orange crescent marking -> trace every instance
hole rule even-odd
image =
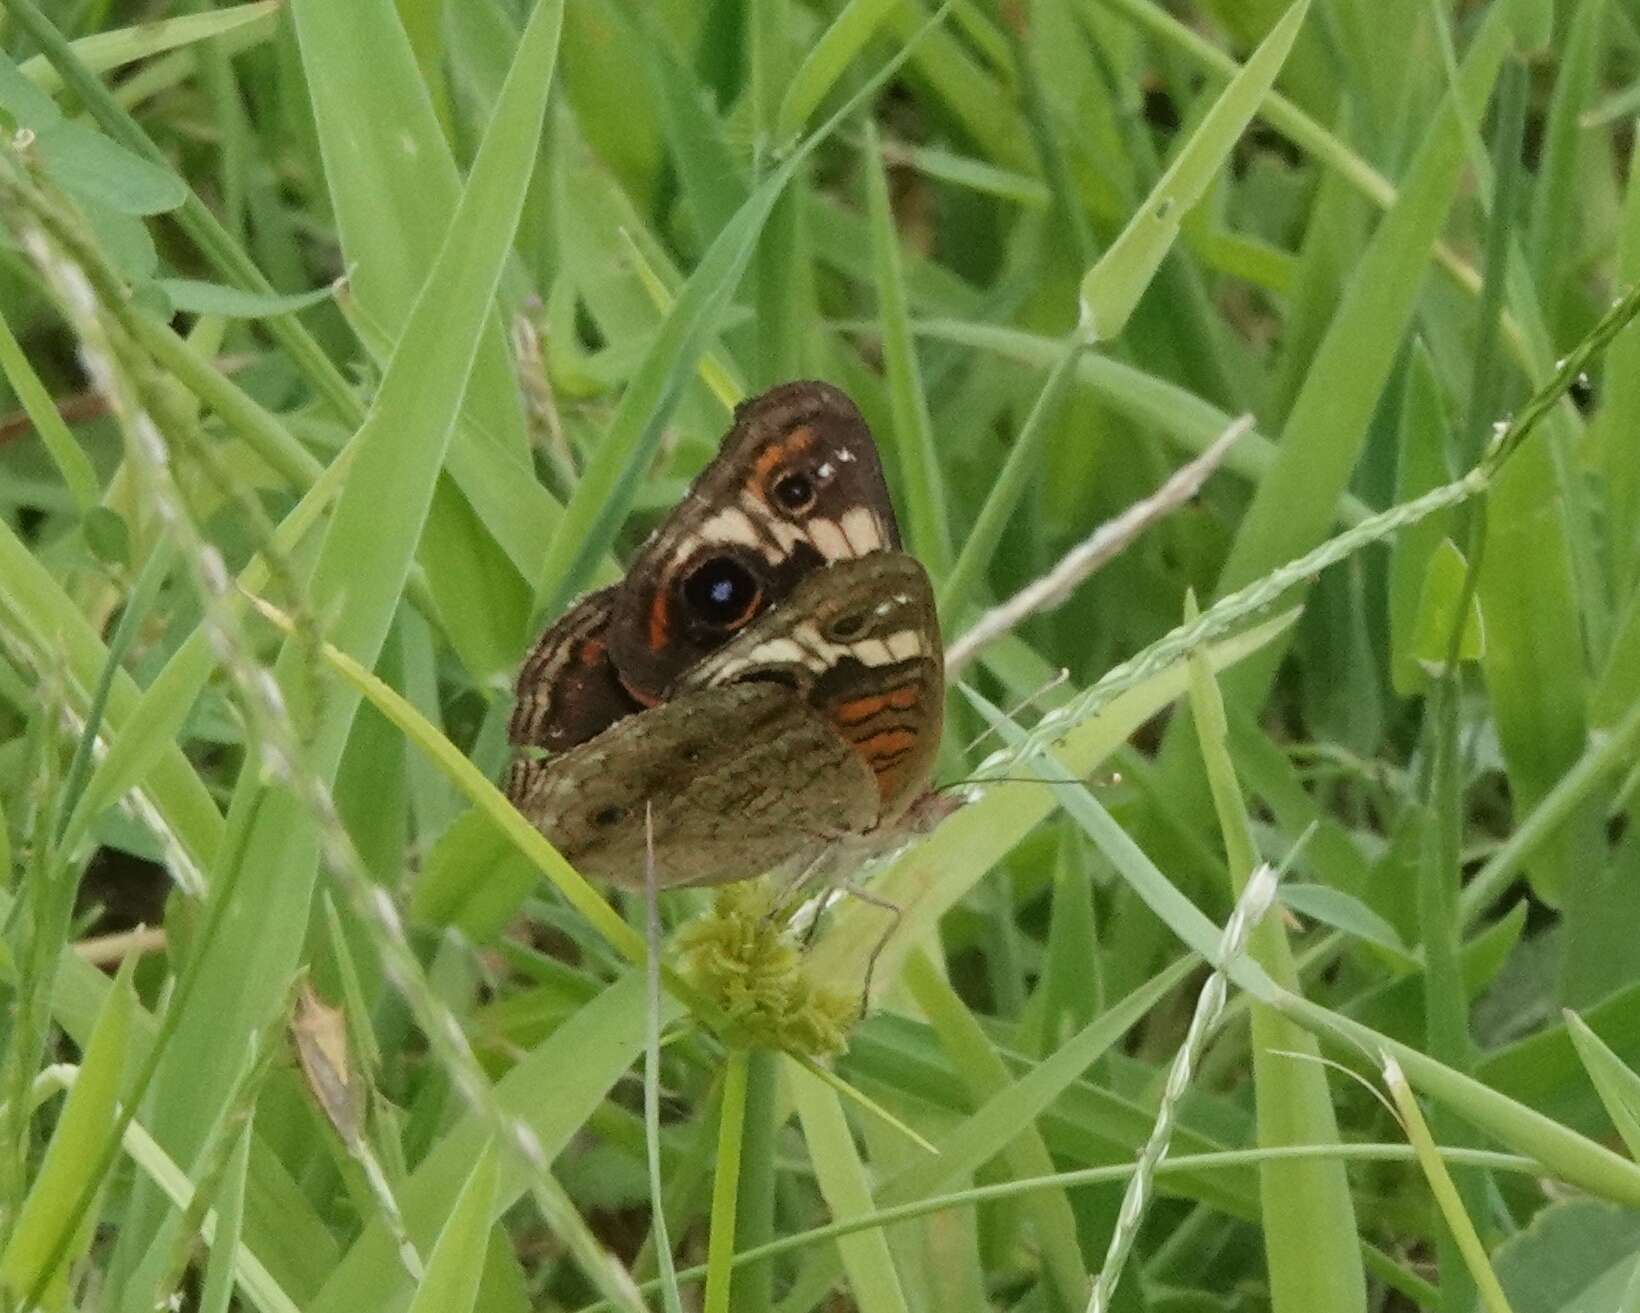
[[[767,481],[774,471],[791,453],[804,450],[814,442],[816,436],[806,424],[796,428],[759,454],[754,462],[751,481],[752,488],[759,499],[764,499]]]
[[[665,586],[656,588],[650,607],[648,629],[648,645],[652,652],[661,652],[666,645],[670,636],[670,625]]]

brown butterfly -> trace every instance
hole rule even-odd
[[[656,868],[663,886],[715,883],[810,864],[839,847],[886,843],[923,792],[943,724],[943,658],[930,583],[920,563],[904,553],[875,445],[861,415],[843,393],[820,382],[784,384],[740,406],[720,451],[641,550],[623,581],[585,597],[543,635],[523,664],[509,737],[526,750],[509,775],[508,796],[579,870],[628,887],[642,886],[646,809],[653,815]]]

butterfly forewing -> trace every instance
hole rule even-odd
[[[638,555],[616,602],[610,632],[611,653],[625,685],[643,702],[667,697],[684,673],[755,620],[783,602],[804,578],[829,563],[899,548],[899,533],[875,444],[858,410],[842,391],[820,382],[798,382],[777,387],[741,405],[717,456]]]

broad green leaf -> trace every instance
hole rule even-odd
[[[29,79],[10,58],[0,52],[0,109],[10,116],[17,127],[37,132],[46,127],[63,120],[62,112],[51,98]]]
[[[1515,1313],[1596,1313],[1617,1308],[1616,1297],[1635,1264],[1635,1255],[1640,1246],[1640,1213],[1585,1199],[1563,1199],[1552,1203],[1536,1214],[1529,1226],[1505,1240],[1494,1253],[1494,1265]]]
[[[119,214],[141,216],[156,214],[175,209],[185,200],[186,188],[175,175],[144,160],[100,132],[77,122],[62,120],[38,127],[34,147],[49,175],[67,191]]]

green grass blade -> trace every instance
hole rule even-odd
[[[253,1140],[252,1121],[246,1120],[237,1137],[219,1198],[209,1257],[202,1278],[199,1307],[201,1313],[227,1313],[234,1292],[235,1276],[234,1259],[241,1242],[247,1177]]]
[[[1444,224],[1455,194],[1464,151],[1454,106],[1446,99],[1426,133],[1396,201],[1376,231],[1335,314],[1285,426],[1277,457],[1243,518],[1219,579],[1221,593],[1235,589],[1307,549],[1320,538],[1332,501],[1345,489],[1403,332],[1415,309],[1425,278],[1430,245]],[[1480,104],[1494,80],[1512,36],[1504,10],[1492,10],[1467,52],[1463,73],[1466,102]],[[1260,701],[1281,651],[1278,647],[1234,673],[1225,683],[1226,702],[1235,705]]]
[[[642,1048],[644,1000],[642,972],[632,972],[609,986],[527,1054],[496,1085],[497,1099],[528,1122],[549,1161],[561,1152],[636,1059]],[[484,1119],[471,1112],[458,1120],[414,1169],[400,1196],[410,1234],[419,1245],[432,1241],[448,1212],[449,1205],[489,1137]],[[354,1313],[364,1301],[379,1303],[407,1288],[407,1280],[386,1227],[372,1220],[329,1274],[319,1294],[307,1305],[307,1313]],[[520,1196],[529,1181],[523,1168],[501,1159],[496,1211],[504,1209]],[[663,996],[661,1024],[671,1024],[679,1010]]]
[[[1623,1062],[1576,1013],[1569,1011],[1564,1015],[1568,1030],[1579,1057],[1631,1157],[1640,1162],[1640,1077]]]
[[[881,955],[873,979],[879,990],[894,978],[905,951],[938,925],[941,918],[1056,805],[1053,797],[1036,782],[1011,784],[1001,779],[943,823],[934,834],[873,879],[873,890],[902,909],[902,924]],[[1140,725],[1184,691],[1187,677],[1181,664],[1174,664],[1111,697],[1088,719],[1063,732],[1056,749],[1063,766],[1079,775],[1096,769]],[[854,901],[836,911],[812,956],[814,973],[820,978],[862,980],[866,956],[881,933],[881,911]],[[1215,670],[1241,660],[1277,638],[1295,617],[1290,612],[1207,649]]]
[[[1479,1289],[1481,1305],[1490,1313],[1513,1313],[1489,1261],[1484,1247],[1467,1212],[1414,1097],[1399,1068],[1392,1059],[1385,1063],[1384,1076],[1409,1139],[1413,1145],[1443,1214],[1455,1237],[1471,1277]]]
[[[66,85],[116,141],[154,164],[169,168],[167,157],[79,58],[76,52],[31,0],[8,0],[8,12],[28,32]],[[252,261],[193,191],[187,189],[178,218],[204,255],[223,276],[252,290],[269,293],[274,290]],[[269,321],[269,329],[310,377],[320,394],[343,415],[353,414],[356,406],[344,378],[294,316],[282,315]]]
[[[795,141],[816,108],[841,78],[850,63],[866,46],[882,24],[903,0],[849,0],[810,47],[788,84],[775,118],[772,143],[778,148]]]
[[[737,1202],[741,1179],[741,1157],[746,1099],[748,1052],[742,1048],[730,1049],[727,1057],[708,1235],[707,1279],[704,1300],[705,1313],[729,1313],[731,1306],[731,1262],[735,1247]]]
[[[272,21],[279,8],[279,0],[257,0],[197,14],[187,14],[93,34],[70,43],[75,57],[91,72],[105,72],[156,55],[234,32],[259,22],[271,32]],[[45,93],[54,94],[63,88],[62,77],[44,55],[35,55],[21,64],[21,71]]]
[[[23,405],[82,515],[98,505],[100,490],[96,471],[59,413],[56,405],[17,341],[4,317],[0,314],[0,370]]]
[[[1260,1171],[1261,1214],[1273,1309],[1280,1313],[1320,1310],[1365,1313],[1367,1292],[1356,1233],[1359,1226],[1341,1162],[1268,1163]],[[1319,1062],[1319,1043],[1293,1022],[1254,999],[1251,1020],[1255,1089],[1260,1145],[1267,1147],[1298,1143],[1325,1143],[1340,1140],[1328,1075]],[[1224,706],[1205,658],[1199,652],[1190,657],[1191,705],[1227,856],[1233,894],[1239,899],[1260,859],[1250,819],[1231,756]],[[1300,985],[1292,949],[1277,919],[1268,916],[1249,934],[1248,954],[1285,988],[1296,990]]]
[[[68,1293],[68,1263],[86,1252],[95,1232],[93,1213],[79,1223],[80,1236],[64,1245],[62,1229],[72,1224],[74,1205],[102,1159],[123,1081],[129,1048],[133,999],[130,983],[135,957],[126,962],[86,1046],[75,1081],[56,1126],[45,1157],[16,1218],[0,1258],[0,1281],[16,1300],[35,1292],[53,1255],[61,1251],[67,1261],[57,1263],[50,1287],[54,1304]]]
[[[485,1146],[456,1197],[448,1219],[438,1237],[407,1313],[472,1313],[482,1273],[496,1194],[497,1165],[494,1145]]]
[[[1232,79],[1126,227],[1082,279],[1080,293],[1084,329],[1092,342],[1108,342],[1118,337],[1175,240],[1186,214],[1196,205],[1273,86],[1307,14],[1309,0],[1296,0]]]
[[[786,186],[807,157],[867,95],[888,78],[911,51],[908,45],[845,106],[761,181],[732,220],[717,235],[688,280],[637,372],[629,379],[610,424],[573,495],[550,546],[537,589],[542,611],[554,615],[587,580],[593,562],[606,551],[635,494],[639,473],[652,456],[678,394],[722,316],[734,288],[749,261],[765,221]]]
[[[874,1207],[866,1164],[861,1161],[838,1094],[793,1061],[782,1064],[802,1123],[804,1137],[823,1197],[834,1219],[843,1220],[869,1213]],[[837,1242],[843,1266],[848,1276],[849,1291],[862,1313],[907,1313],[908,1305],[884,1235],[880,1231],[865,1233]]]
[[[892,405],[893,433],[886,438],[896,452],[906,514],[909,549],[923,561],[937,582],[951,566],[952,548],[940,462],[910,323],[899,246],[877,132],[868,122],[864,151],[867,197],[872,230],[886,377]]]
[[[369,666],[379,655],[404,587],[519,213],[542,122],[557,45],[559,6],[546,0],[534,13],[451,226],[451,237],[431,271],[357,441],[357,449],[315,563],[308,598],[313,613],[327,618],[334,644]],[[157,1114],[152,1129],[168,1150],[186,1157],[213,1116],[227,1079],[214,1079],[281,997],[304,938],[318,854],[314,820],[293,790],[275,788],[259,811],[245,857],[235,917],[226,925],[200,979],[201,992],[228,1002],[216,1015],[198,1011],[183,1019],[156,1083]],[[358,706],[358,694],[342,689],[318,725],[306,765],[326,785],[334,776]],[[289,643],[275,668],[285,697],[300,708],[307,693],[306,656]],[[261,792],[259,760],[244,770],[233,810],[243,812]],[[142,1226],[128,1226],[121,1240],[133,1253],[146,1238]]]

